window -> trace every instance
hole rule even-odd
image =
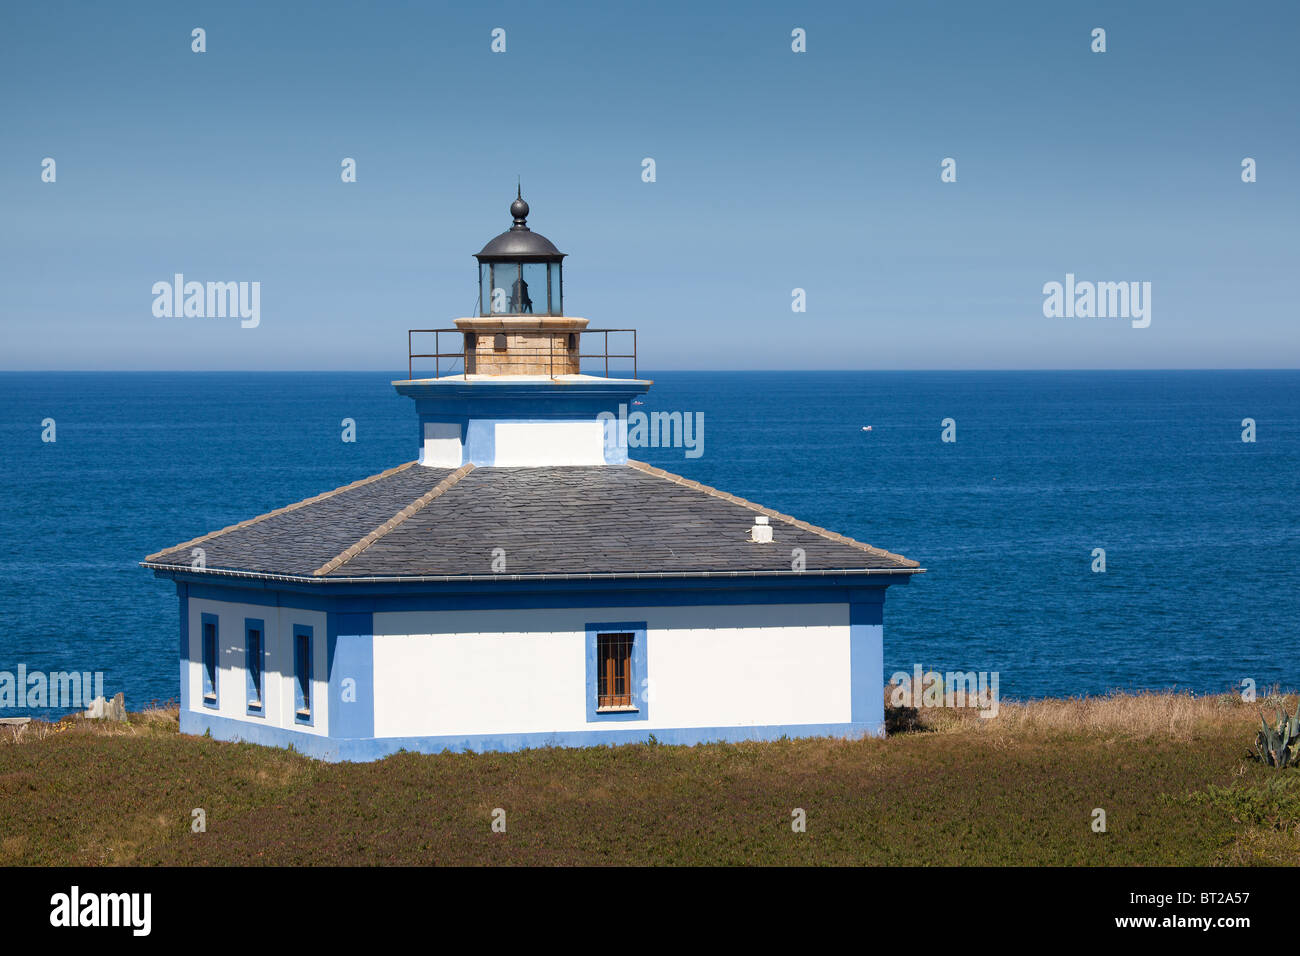
[[[597,689],[597,705],[599,709],[632,706],[631,676],[632,670],[631,657],[633,634],[626,633],[602,633],[598,635],[597,654],[598,661]]]
[[[644,721],[648,719],[651,694],[647,665],[647,646],[645,621],[586,624],[587,692],[587,721],[592,722]]]
[[[246,662],[247,713],[258,715],[263,714],[263,666],[264,644],[264,621],[256,619],[247,619],[245,623],[246,643]]]
[[[201,651],[203,682],[203,702],[205,706],[214,708],[218,707],[218,620],[216,615],[203,614],[201,618]]]
[[[295,722],[310,724],[312,719],[311,708],[312,662],[312,628],[304,625],[294,625]]]

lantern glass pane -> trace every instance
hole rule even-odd
[[[550,263],[549,267],[550,279],[550,314],[555,315],[563,315],[561,268],[561,263]]]
[[[513,311],[511,307],[511,296],[519,277],[519,263],[501,263],[492,263],[492,295],[490,313],[508,313]]]
[[[520,313],[547,314],[546,263],[526,263],[522,266],[524,286],[518,299],[514,304]]]

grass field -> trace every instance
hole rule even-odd
[[[1271,715],[1276,701],[1247,705],[1234,696],[1144,695],[1002,704],[998,718],[982,720],[971,712],[925,711],[917,722],[892,712],[891,723],[915,728],[862,742],[819,739],[690,747],[651,745],[495,754],[397,755],[372,764],[324,764],[287,751],[178,735],[175,709],[132,714],[127,726],[75,721],[0,729],[0,864],[400,864],[534,864],[1127,865],[1300,864],[1300,770],[1272,771],[1248,757],[1262,707]],[[1106,811],[1106,832],[1093,832],[1094,808]],[[195,807],[206,816],[206,832],[191,832]],[[505,810],[505,833],[491,829],[495,808]],[[805,811],[806,833],[791,828],[795,808]]]

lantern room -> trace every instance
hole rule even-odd
[[[509,208],[514,221],[510,229],[493,238],[476,256],[479,264],[479,316],[516,315],[563,316],[562,291],[562,260],[565,256],[552,242],[529,228],[525,222],[530,209],[517,188],[517,197]]]

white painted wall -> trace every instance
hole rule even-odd
[[[599,465],[605,464],[605,432],[603,422],[592,420],[518,423],[499,422],[494,427],[494,464],[505,467]]]
[[[328,732],[328,686],[326,616],[323,612],[309,611],[191,598],[188,603],[189,652],[188,681],[190,711],[213,713],[203,702],[202,637],[202,614],[207,613],[218,615],[218,714],[223,717],[323,735]],[[312,627],[313,676],[312,703],[313,720],[311,726],[295,723],[295,709],[292,636],[295,623]],[[261,619],[265,625],[264,638],[263,717],[249,715],[245,661],[245,622],[247,618]]]
[[[635,729],[845,723],[851,720],[849,608],[841,605],[816,605],[379,613],[374,616],[375,736],[379,737],[582,731],[620,726]],[[620,724],[586,720],[586,624],[614,621],[645,621],[651,698],[648,720]]]
[[[461,427],[459,423],[425,422],[424,426],[423,441],[418,463],[426,467],[449,468],[459,468],[463,462]]]

